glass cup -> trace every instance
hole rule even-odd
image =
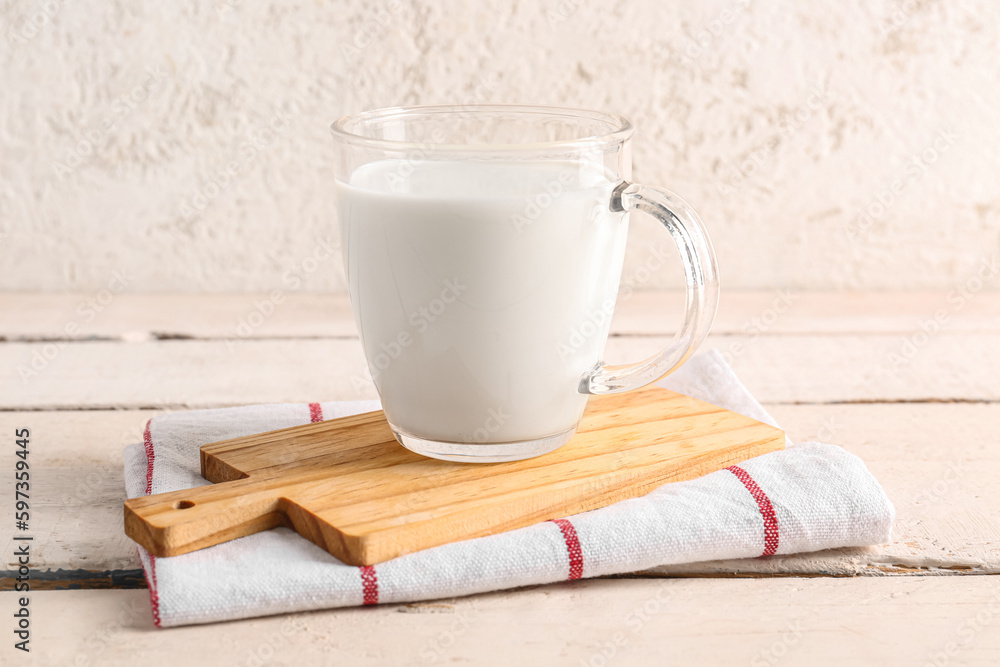
[[[701,219],[680,198],[662,189],[631,183],[630,121],[614,114],[548,107],[486,105],[390,108],[344,117],[331,126],[335,141],[337,209],[352,307],[366,358],[389,424],[401,445],[424,456],[455,461],[496,462],[534,457],[556,449],[572,438],[590,395],[623,392],[643,387],[678,369],[705,338],[715,315],[719,290],[715,254]],[[680,252],[686,276],[686,319],[669,346],[646,360],[626,366],[605,366],[603,354],[624,261],[629,215],[634,210],[654,217],[666,228]]]

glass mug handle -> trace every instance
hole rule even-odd
[[[664,349],[644,361],[624,366],[607,366],[601,361],[583,379],[580,386],[581,393],[598,395],[619,393],[641,388],[675,371],[690,357],[706,337],[716,314],[719,296],[718,268],[713,247],[702,220],[680,197],[668,191],[624,181],[615,188],[610,202],[611,210],[617,212],[641,211],[657,219],[670,233],[682,258],[686,280],[686,316],[682,326],[673,339]]]

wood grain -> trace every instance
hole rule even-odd
[[[88,295],[45,293],[0,293],[0,312],[19,314],[0,320],[0,340],[23,341],[108,339],[130,342],[159,339],[213,339],[318,338],[357,337],[357,332],[347,294],[283,293],[277,303],[271,293],[227,294],[120,294],[100,312],[85,318],[77,311]],[[948,291],[884,292],[805,292],[793,289],[770,291],[723,291],[713,331],[717,335],[746,333],[749,328],[773,335],[798,334],[838,335],[843,334],[910,333],[941,308],[952,309],[958,304],[948,301]],[[683,312],[684,292],[641,291],[620,295],[611,327],[611,335],[655,335],[675,331]],[[1000,332],[1000,292],[983,292],[962,303],[962,308],[949,314],[948,332]],[[76,325],[67,333],[68,323]]]
[[[352,339],[321,340],[246,340],[231,348],[228,341],[161,341],[126,344],[106,341],[66,343],[38,374],[21,381],[18,368],[30,363],[42,343],[9,343],[0,345],[0,366],[10,369],[11,380],[0,384],[0,406],[14,410],[129,408],[180,409],[259,403],[376,399],[359,341]],[[827,336],[808,335],[756,336],[710,336],[703,348],[720,350],[757,399],[765,402],[814,403],[854,401],[1000,401],[1000,347],[994,334],[939,333],[899,364],[893,356],[904,349],[906,337],[894,334]],[[617,337],[609,340],[605,361],[614,364],[644,359],[667,343],[663,337]]]
[[[429,547],[495,533],[593,509],[645,494],[665,483],[695,478],[785,446],[782,430],[689,397],[655,387],[629,393],[593,398],[572,441],[554,452],[527,460],[488,464],[465,464],[424,458],[399,446],[381,411],[288,428],[205,445],[201,449],[202,475],[215,485],[126,500],[124,525],[126,534],[156,556],[174,556],[286,524],[345,563],[371,565]]]

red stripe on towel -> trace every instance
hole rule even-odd
[[[161,627],[161,620],[159,610],[159,601],[157,589],[157,585],[155,565],[155,557],[149,553],[150,567],[150,572],[146,577],[150,595],[151,610],[154,622],[157,627]],[[143,436],[144,447],[147,459],[146,482],[147,480],[146,495],[151,495],[152,480],[155,455],[153,447],[150,425],[151,419],[146,425]],[[147,574],[144,569],[144,576]]]
[[[152,480],[153,472],[153,467],[155,455],[153,448],[150,426],[152,420],[148,420],[144,432],[143,437],[144,447],[147,459],[146,486],[146,495],[151,495]]]
[[[379,600],[379,592],[377,574],[374,566],[363,566],[359,568],[362,581],[363,593],[364,594],[363,601],[363,605],[371,605],[378,604]]]
[[[740,480],[756,502],[763,518],[764,524],[764,550],[761,557],[774,555],[779,545],[779,532],[777,518],[772,503],[764,492],[746,471],[738,466],[725,468],[732,473]]]
[[[569,520],[565,519],[552,520],[561,530],[567,550],[569,559],[569,573],[568,580],[581,579],[583,571],[583,558],[582,549],[574,526]]]
[[[323,413],[322,408],[320,403],[309,403],[310,418],[312,423],[320,422],[323,421]]]
[[[159,610],[159,601],[157,587],[155,565],[155,557],[149,553],[151,575],[147,580],[147,585],[150,591],[150,599],[152,616],[156,627],[161,627],[161,620]]]

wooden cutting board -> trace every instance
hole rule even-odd
[[[398,445],[381,411],[278,430],[204,445],[201,449],[201,474],[215,485],[126,500],[125,533],[155,556],[174,556],[279,526],[289,527],[349,565],[371,565],[428,547],[500,532],[593,509],[647,493],[664,483],[692,479],[785,446],[781,430],[698,400],[656,387],[628,393],[592,398],[575,436],[563,448],[533,459],[500,463],[457,463],[424,458]]]

